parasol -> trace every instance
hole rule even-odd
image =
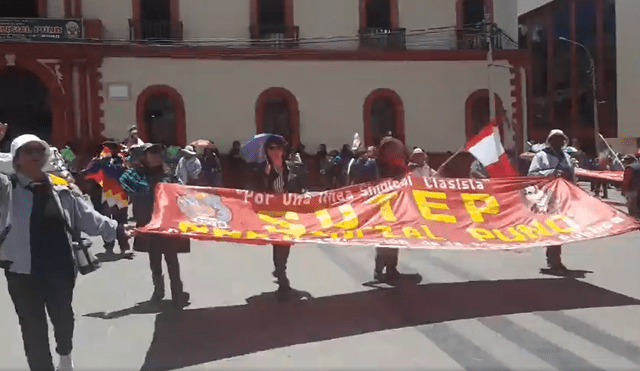
[[[211,148],[211,149],[215,148],[215,147],[214,143],[208,140],[204,140],[200,139],[193,142],[190,145],[194,147],[195,148]]]
[[[273,134],[258,134],[254,136],[244,144],[241,148],[241,155],[244,160],[248,163],[262,163],[266,162],[265,153],[265,143],[270,142],[276,141],[284,145],[288,144],[282,136]]]

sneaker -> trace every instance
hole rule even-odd
[[[133,260],[135,256],[134,252],[130,251],[122,251],[121,253],[121,257],[124,259]]]
[[[61,354],[60,358],[56,371],[73,371],[73,363],[72,359],[70,355],[66,355],[62,356]]]

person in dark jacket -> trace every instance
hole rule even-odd
[[[87,200],[70,187],[53,185],[50,178],[42,170],[49,157],[50,148],[47,143],[34,135],[21,135],[12,142],[11,151],[15,173],[12,177],[0,173],[0,216],[2,220],[2,237],[0,249],[0,267],[4,269],[9,293],[19,319],[25,351],[29,367],[33,371],[53,371],[54,367],[49,343],[47,314],[53,326],[56,343],[56,352],[60,357],[57,370],[70,371],[74,368],[71,355],[73,346],[74,318],[72,302],[78,267],[73,248],[73,238],[83,232],[93,236],[100,235],[107,241],[113,241],[119,236],[129,238],[123,226],[95,211]],[[5,134],[8,127],[0,124],[0,142]]]
[[[256,177],[256,184],[253,188],[259,192],[275,194],[292,193],[299,193],[299,190],[289,188],[289,176],[290,172],[285,161],[285,154],[286,142],[278,138],[274,138],[266,142],[264,146],[267,162],[262,171],[260,171]],[[278,286],[277,294],[282,295],[286,295],[291,292],[290,283],[286,273],[288,259],[290,252],[291,245],[273,245],[273,256],[274,270],[272,274],[276,278]]]
[[[164,146],[156,144],[146,143],[137,148],[143,153],[132,155],[140,158],[137,166],[128,170],[119,180],[123,188],[129,195],[133,205],[133,215],[137,227],[143,227],[151,221],[154,208],[156,186],[160,183],[171,183],[175,180],[170,174],[162,157]],[[135,237],[134,244],[134,251],[146,252],[149,254],[150,266],[154,286],[154,290],[150,300],[154,302],[161,301],[165,295],[165,287],[162,266],[162,256],[165,259],[171,285],[171,291],[173,304],[176,309],[181,309],[189,304],[190,295],[183,290],[183,284],[181,280],[178,253],[183,252],[190,252],[190,240],[170,238],[157,235],[140,235]]]

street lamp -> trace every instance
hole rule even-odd
[[[594,122],[594,136],[597,156],[600,154],[600,142],[597,138],[600,136],[599,123],[598,104],[599,104],[597,96],[597,86],[596,73],[595,62],[590,51],[585,45],[563,37],[559,37],[559,40],[565,41],[575,45],[582,48],[586,53],[589,59],[590,65],[590,71],[592,79],[593,100]]]

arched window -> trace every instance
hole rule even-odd
[[[402,101],[398,94],[392,90],[388,89],[379,89],[372,92],[366,99],[364,105],[364,123],[365,141],[366,145],[378,145],[381,139],[390,135],[404,142],[404,109]]]
[[[484,0],[463,0],[463,24],[468,27],[480,24],[484,21],[486,4]]]
[[[484,128],[491,121],[489,106],[489,91],[486,89],[481,89],[476,91],[469,96],[466,101],[465,108],[466,115],[465,130],[467,140],[469,140]],[[496,115],[504,114],[504,107],[501,99],[496,93],[495,95]],[[501,124],[498,129],[502,130]]]
[[[258,98],[256,104],[256,127],[257,133],[271,133],[281,135],[294,147],[298,146],[300,142],[300,123],[298,102],[295,96],[289,91],[283,88],[271,88],[264,91]]]
[[[172,87],[161,85],[155,85],[147,88],[139,95],[137,103],[137,124],[141,138],[146,142],[159,143],[169,146],[175,145],[182,146],[186,145],[186,116],[183,99],[179,93]]]

